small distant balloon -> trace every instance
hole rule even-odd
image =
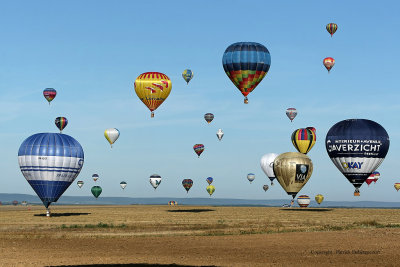
[[[202,154],[204,150],[204,145],[202,144],[195,144],[193,147],[193,148],[195,152],[198,156],[199,158],[201,154]]]
[[[276,177],[273,168],[273,163],[278,154],[274,153],[268,153],[264,155],[263,155],[260,161],[261,169],[262,167],[263,172],[267,175],[271,182],[271,185],[273,185],[273,181]]]
[[[50,106],[50,102],[56,97],[57,91],[53,88],[46,88],[45,90],[44,88],[43,94],[46,100],[47,100],[49,104]]]
[[[305,208],[309,206],[310,202],[310,197],[306,195],[300,195],[297,199],[298,204],[301,208]]]
[[[189,83],[192,78],[193,78],[194,74],[190,69],[185,69],[182,74],[183,79],[187,82],[187,84]]]
[[[122,181],[120,184],[121,188],[124,190],[126,188],[127,184],[125,181]]]
[[[176,201],[170,201],[169,200],[168,205],[173,206],[179,205],[178,204],[178,202]]]
[[[254,173],[250,173],[247,175],[247,179],[248,179],[251,184],[253,180],[254,182],[255,177],[255,174]]]
[[[374,176],[373,175],[374,179],[374,183],[375,183],[379,180],[380,176],[380,172],[376,171],[374,171],[371,175],[373,174]]]
[[[336,32],[338,27],[337,24],[333,23],[330,23],[326,25],[326,30],[331,34],[331,38],[335,32]]]
[[[269,188],[269,186],[267,185],[263,185],[263,190],[266,192]]]
[[[77,184],[79,188],[83,188],[81,187],[85,184],[84,183],[83,181],[78,181]]]
[[[92,178],[94,181],[95,182],[99,179],[99,175],[98,174],[94,174],[93,173]]]
[[[114,128],[110,128],[105,130],[104,135],[108,142],[110,143],[112,149],[112,146],[117,139],[118,139],[120,135],[120,131],[118,129]]]
[[[328,74],[334,65],[335,63],[335,61],[332,57],[328,57],[323,60],[323,64],[328,71]]]
[[[395,183],[394,186],[394,187],[398,192],[400,189],[400,183]]]
[[[297,115],[297,110],[294,108],[289,108],[286,110],[286,114],[287,116],[290,120],[292,122]]]
[[[212,195],[215,191],[215,187],[212,185],[210,185],[206,187],[206,190],[209,194],[211,198]]]
[[[160,175],[156,174],[154,174],[150,176],[150,183],[153,187],[155,189],[160,185],[161,181],[162,180]]]
[[[93,195],[96,199],[99,197],[102,192],[102,188],[99,186],[93,186],[91,189],[91,191]]]
[[[316,141],[316,136],[315,132],[309,129],[305,128],[301,128],[296,130],[292,133],[291,139],[294,146],[300,153],[306,154],[311,150],[314,145]]]
[[[319,194],[315,196],[315,201],[319,204],[321,204],[324,199],[324,196],[320,194]]]
[[[55,124],[60,131],[61,134],[62,132],[62,130],[67,126],[68,122],[67,118],[63,117],[57,117],[55,120]]]
[[[211,177],[207,177],[209,178],[206,178],[207,183],[210,185],[212,184],[213,180],[213,178]]]
[[[193,185],[193,180],[191,179],[184,179],[182,182],[183,187],[184,187],[187,192],[188,194],[188,192]]]
[[[207,122],[209,125],[214,118],[214,115],[211,113],[207,113],[204,115],[204,118]]]
[[[223,129],[218,129],[217,134],[216,132],[217,137],[219,140],[220,141],[221,141],[224,135],[224,134],[222,130]]]

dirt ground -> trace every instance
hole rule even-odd
[[[400,248],[400,227],[395,223],[400,223],[400,210],[384,209],[346,209],[286,210],[278,208],[250,207],[203,207],[133,206],[101,206],[97,207],[83,206],[60,206],[53,209],[54,218],[43,217],[43,209],[39,207],[4,207],[0,208],[0,266],[33,266],[119,264],[127,266],[140,263],[153,264],[200,265],[219,266],[243,266],[294,265],[298,266],[323,265],[340,265],[397,266],[397,255]]]

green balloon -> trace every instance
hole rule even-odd
[[[102,192],[102,188],[99,186],[93,186],[91,189],[91,191],[95,198],[98,198]]]

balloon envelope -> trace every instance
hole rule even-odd
[[[221,141],[224,135],[224,134],[222,130],[223,129],[218,129],[217,134],[216,132],[217,137],[219,140],[220,141]]]
[[[208,185],[206,189],[210,196],[215,192],[215,187],[212,185]]]
[[[267,185],[263,185],[263,190],[266,192],[269,188],[269,186]]]
[[[271,185],[273,185],[273,180],[276,178],[275,175],[273,168],[273,163],[278,154],[274,153],[268,153],[264,155],[263,155],[260,162],[261,167],[265,174],[267,175],[271,182]]]
[[[294,152],[287,152],[282,154],[281,154],[274,160],[273,167],[276,178],[282,187],[287,193],[288,195],[292,195],[293,199],[295,198],[297,194],[308,181],[312,175],[313,169],[313,164],[310,158],[302,153]]]
[[[120,135],[120,131],[118,129],[114,128],[110,128],[105,130],[104,135],[108,142],[110,143],[112,149],[112,144],[118,139]]]
[[[337,24],[333,23],[330,23],[326,25],[326,30],[331,34],[331,38],[335,32],[336,32],[338,27]]]
[[[208,177],[207,179],[206,177],[206,180],[209,185],[212,184],[213,180],[213,178],[212,177]]]
[[[171,91],[172,87],[172,83],[170,79],[165,74],[157,72],[147,72],[138,76],[134,84],[135,91],[140,100],[146,105],[151,112],[151,117],[154,117],[154,112],[166,99],[169,95]]]
[[[189,81],[193,78],[194,74],[190,69],[185,69],[182,74],[183,79],[187,82],[188,85]]]
[[[323,65],[325,66],[328,71],[329,73],[330,71],[334,65],[335,64],[335,60],[331,57],[328,57],[323,60]]]
[[[93,173],[92,178],[95,182],[99,179],[99,175],[98,174],[94,174]]]
[[[85,184],[84,183],[83,181],[78,181],[77,184],[79,188],[83,188],[81,187]]]
[[[45,98],[49,103],[50,106],[50,102],[55,98],[57,93],[55,89],[53,88],[46,88],[45,90],[44,88],[43,94]]]
[[[204,118],[207,122],[208,124],[212,122],[211,121],[214,119],[214,115],[211,113],[206,113],[204,116]]]
[[[306,195],[302,195],[297,198],[298,205],[303,208],[308,207],[310,203],[310,197]]]
[[[162,180],[160,175],[156,174],[154,174],[150,176],[150,183],[153,187],[155,189],[160,185],[161,181]]]
[[[315,132],[309,129],[305,128],[301,128],[294,131],[291,136],[291,139],[294,146],[300,153],[306,154],[311,150],[314,145],[316,141],[316,137]]]
[[[315,199],[318,204],[321,204],[324,199],[324,196],[320,194],[319,194],[315,196]]]
[[[123,180],[120,184],[121,188],[124,190],[127,185],[128,184],[124,181]]]
[[[198,156],[199,158],[200,156],[204,150],[204,145],[202,144],[195,144],[193,147],[193,148],[195,152]]]
[[[182,182],[183,187],[184,187],[187,192],[189,191],[193,184],[193,180],[189,179],[184,179]]]
[[[294,108],[289,108],[286,110],[286,114],[288,118],[292,121],[293,121],[293,120],[297,115],[297,110]]]
[[[395,183],[394,186],[397,191],[399,191],[400,189],[400,183]]]
[[[249,173],[247,176],[247,178],[250,182],[251,183],[255,178],[255,174],[253,173]]]
[[[102,188],[99,186],[93,186],[91,189],[91,191],[93,195],[96,199],[99,197],[102,192]]]
[[[263,79],[265,77],[269,70],[271,62],[271,57],[267,48],[261,44],[253,42],[239,42],[231,45],[226,49],[223,55],[222,62],[225,73],[237,88],[238,88],[245,98],[245,103],[247,103],[247,95],[252,92]]]
[[[68,122],[67,118],[63,117],[57,117],[55,120],[55,124],[60,131],[60,133],[61,133],[63,129],[67,126]]]
[[[390,143],[388,134],[384,128],[379,124],[373,121],[364,119],[347,119],[339,122],[332,126],[328,132],[326,138],[326,150],[333,163],[355,188],[355,195],[359,195],[359,189],[373,171],[375,171],[383,161],[388,151]]]
[[[18,159],[21,171],[25,178],[42,201],[46,209],[53,202],[57,201],[79,174],[83,166],[84,160],[84,153],[80,143],[70,136],[64,134],[52,133],[38,133],[27,138],[21,145],[18,152]]]

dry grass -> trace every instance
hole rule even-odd
[[[149,206],[141,206],[54,206],[52,212],[55,216],[50,218],[44,217],[44,210],[41,206],[21,207],[0,206],[0,238],[37,238],[50,237],[57,238],[82,237],[107,238],[126,236],[175,236],[240,235],[267,233],[328,231],[336,231],[365,228],[386,228],[400,227],[400,211],[393,209],[290,209],[263,207],[237,207]]]

